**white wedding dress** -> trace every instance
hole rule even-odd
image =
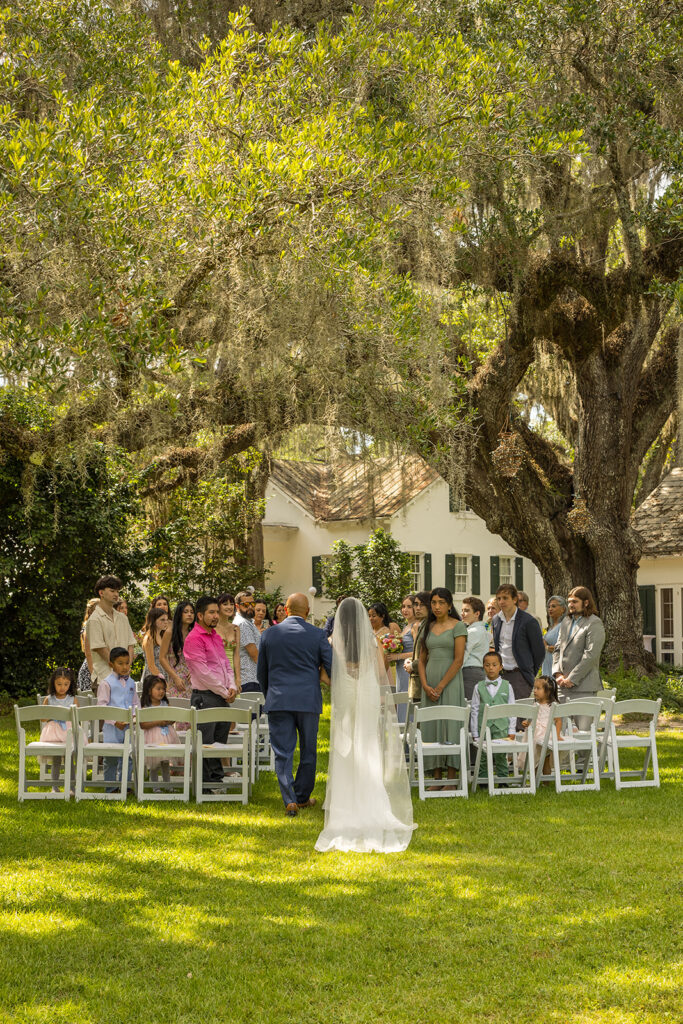
[[[347,598],[340,605],[335,616],[331,686],[331,723],[328,780],[325,801],[325,826],[315,845],[317,851],[400,852],[407,848],[414,829],[410,788],[398,721],[382,659],[364,606],[355,598]]]

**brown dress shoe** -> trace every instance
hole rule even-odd
[[[298,805],[295,803],[291,803],[286,806],[286,812],[287,816],[291,816],[292,817],[298,815]]]
[[[314,807],[317,803],[316,798],[312,797],[309,800],[303,803],[298,803],[297,806],[299,808]]]

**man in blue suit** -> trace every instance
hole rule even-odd
[[[527,612],[518,607],[519,592],[513,584],[502,584],[495,593],[501,610],[493,619],[493,632],[494,648],[501,656],[503,669],[502,676],[510,683],[516,699],[529,697],[532,691],[535,677],[543,661],[545,651],[541,628],[537,620]]]
[[[262,633],[257,664],[257,677],[266,699],[264,709],[268,716],[271,745],[274,753],[275,768],[287,815],[296,816],[300,808],[314,806],[316,802],[311,796],[315,781],[319,718],[322,711],[321,669],[331,675],[332,651],[324,631],[308,623],[309,603],[305,594],[296,593],[289,596],[286,603],[287,619]],[[300,748],[300,762],[295,779],[293,775],[293,759],[298,735]]]

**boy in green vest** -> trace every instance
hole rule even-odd
[[[473,739],[477,741],[479,737],[486,705],[493,706],[514,703],[514,693],[508,681],[502,678],[502,658],[496,651],[490,651],[483,657],[483,666],[486,678],[475,685],[471,703],[471,731]],[[489,726],[492,739],[498,739],[506,737],[511,740],[515,740],[516,724],[516,716],[507,719],[501,718],[490,721]],[[494,754],[495,775],[500,776],[508,776],[508,763],[506,753]],[[482,754],[479,776],[487,776],[487,762],[486,755]]]

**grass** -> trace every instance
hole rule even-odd
[[[536,796],[414,802],[418,831],[405,855],[315,854],[313,846],[324,816],[318,808],[286,820],[273,775],[261,776],[252,805],[203,806],[30,802],[20,806],[16,799],[16,742],[12,720],[1,719],[0,812],[1,893],[0,1022],[18,1024],[210,1024],[214,1022],[439,1024],[443,1022],[580,1022],[584,1024],[643,1024],[681,1020],[681,963],[675,942],[680,916],[683,733],[659,734],[662,789],[616,792],[610,783],[601,792],[558,795],[546,788]],[[323,796],[326,755],[321,751],[317,795]]]

